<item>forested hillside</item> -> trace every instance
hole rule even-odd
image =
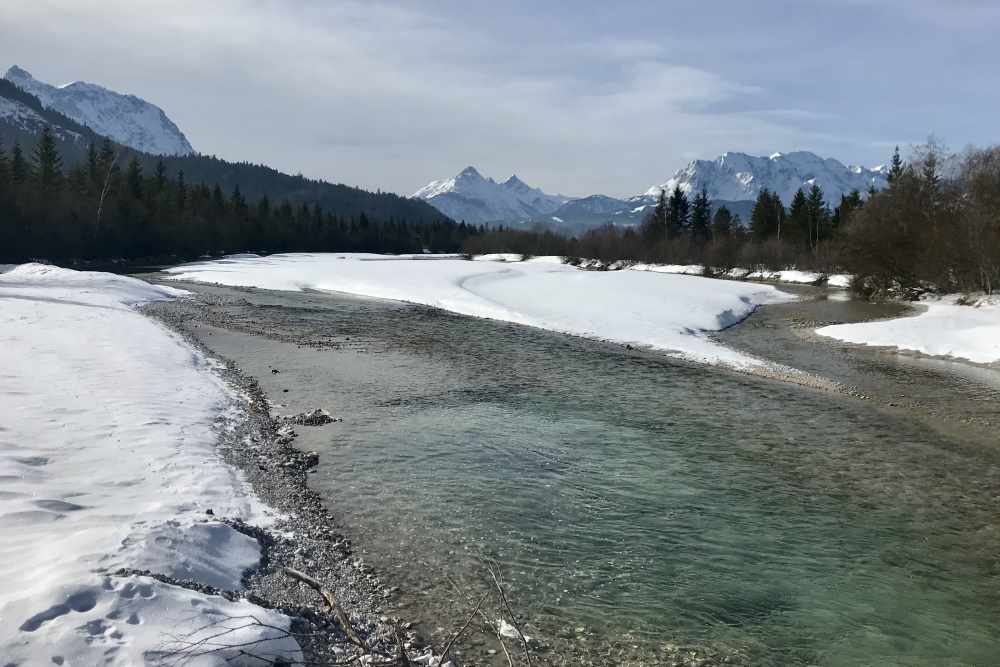
[[[0,261],[17,262],[38,258],[56,261],[155,258],[173,259],[244,251],[269,252],[292,251],[445,252],[458,250],[464,241],[481,230],[449,220],[438,214],[426,215],[425,204],[348,188],[312,183],[248,165],[232,165],[203,158],[185,158],[171,167],[217,165],[218,174],[234,174],[232,186],[191,179],[183,169],[173,172],[166,161],[154,160],[151,170],[143,166],[150,162],[133,153],[122,164],[121,149],[106,140],[99,149],[91,143],[83,159],[68,167],[54,132],[46,127],[29,155],[19,143],[0,151]],[[265,173],[282,185],[303,181],[302,190],[284,189],[287,195],[279,199],[268,196],[248,197],[235,176],[246,175],[252,193],[266,188],[267,178],[256,181],[251,177]],[[305,198],[310,194],[326,194],[321,203],[292,202],[293,193]]]
[[[387,221],[391,219],[409,224],[439,224],[447,220],[446,216],[426,203],[387,193],[375,193],[352,187],[285,174],[263,165],[230,162],[210,156],[194,155],[159,158],[110,142],[110,157],[121,170],[133,159],[146,174],[154,173],[161,161],[168,178],[175,179],[181,171],[188,186],[203,185],[213,189],[216,184],[227,194],[239,187],[242,196],[250,202],[266,196],[273,204],[287,199],[291,205],[319,206],[322,210],[343,217],[356,218],[363,214],[370,220]],[[49,128],[51,141],[68,171],[80,166],[86,169],[91,144],[100,148],[106,139],[60,113],[44,107],[38,98],[22,90],[9,81],[0,78],[0,144],[9,154],[17,144],[24,155],[33,155],[38,147],[44,128]]]

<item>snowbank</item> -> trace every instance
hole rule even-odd
[[[866,345],[892,347],[934,355],[960,358],[979,363],[991,363],[1000,361],[1000,298],[983,298],[975,306],[957,305],[957,295],[924,301],[925,311],[915,316],[861,323],[834,325],[817,329],[817,333],[847,342]]]
[[[825,274],[816,272],[793,270],[767,271],[753,271],[743,268],[734,268],[727,272],[726,277],[731,279],[742,280],[762,280],[800,284],[812,284],[826,277],[826,284],[831,287],[846,288],[850,285],[851,276],[846,274]],[[641,263],[628,266],[631,270],[665,273],[696,275],[702,275],[704,271],[704,265],[645,264]]]
[[[261,555],[256,541],[217,521],[205,521],[208,508],[218,515],[261,521],[264,510],[235,471],[216,457],[219,415],[235,408],[235,399],[214,372],[211,362],[164,328],[133,310],[131,305],[174,297],[183,292],[125,277],[29,264],[0,274],[0,544],[0,663],[19,665],[147,665],[188,643],[220,631],[207,627],[218,622],[233,628],[246,624],[235,619],[252,614],[279,629],[288,627],[288,618],[242,601],[233,602],[140,576],[114,576],[120,568],[143,569],[230,590],[238,588],[245,569],[256,567]],[[257,644],[258,654],[299,656],[297,644],[287,638]],[[225,636],[225,641],[260,641],[283,634],[277,629],[244,628]],[[189,662],[193,665],[263,664],[255,661],[227,662],[233,653],[224,651]]]
[[[369,261],[372,255],[344,254],[288,254],[259,258],[230,258],[181,266],[168,270],[175,279],[282,290],[319,289],[423,304],[466,315],[502,320],[571,334],[659,349],[693,360],[747,366],[757,362],[710,340],[706,334],[736,324],[761,304],[793,299],[772,286],[676,275],[661,275],[631,271],[602,272],[582,271],[555,261],[526,262],[442,260],[430,262],[382,257],[383,261]]]

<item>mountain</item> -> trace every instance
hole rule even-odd
[[[285,174],[266,166],[244,162],[234,163],[214,157],[195,154],[168,156],[159,156],[131,149],[119,149],[117,162],[122,168],[131,157],[137,158],[145,173],[153,174],[158,162],[162,161],[169,176],[173,177],[183,170],[187,185],[204,184],[210,187],[218,184],[227,196],[239,187],[242,196],[251,202],[267,195],[273,207],[286,200],[295,205],[319,206],[326,212],[343,217],[359,218],[363,214],[372,220],[428,224],[440,222],[445,218],[438,210],[426,203],[388,193],[373,193],[354,187]],[[31,156],[45,127],[50,127],[67,171],[84,162],[90,145],[101,146],[105,138],[73,119],[44,105],[37,96],[20,88],[8,79],[0,79],[0,146],[9,154],[13,144],[18,143],[26,156]]]
[[[413,193],[410,198],[424,200],[452,219],[478,224],[491,223],[510,223],[525,222],[541,216],[550,215],[568,200],[564,197],[548,194],[537,188],[532,188],[515,175],[500,183],[490,178],[485,178],[471,165],[452,178],[434,181]]]
[[[102,135],[140,151],[154,155],[186,155],[195,152],[182,131],[167,116],[161,108],[135,96],[118,93],[95,84],[79,81],[56,87],[36,79],[27,71],[15,65],[9,69],[3,77],[23,90],[36,96],[45,107],[57,111]]]
[[[633,197],[620,199],[597,194],[576,199],[550,195],[528,186],[514,176],[502,183],[481,176],[475,168],[469,167],[454,178],[432,182],[411,196],[425,200],[454,219],[478,223],[522,223],[545,224],[576,232],[602,224],[633,225],[640,224],[655,204],[661,190],[672,191],[676,185],[690,195],[706,188],[715,208],[725,205],[747,223],[755,199],[763,188],[777,192],[787,207],[798,188],[808,189],[814,182],[823,189],[826,201],[832,206],[838,205],[841,195],[856,189],[865,194],[873,185],[877,190],[887,186],[885,167],[868,168],[845,165],[834,159],[820,157],[811,152],[799,151],[762,157],[733,152],[725,153],[714,160],[696,160],[679,170],[667,181]]]
[[[887,186],[886,171],[882,166],[871,169],[855,166],[846,166],[833,158],[822,158],[810,152],[801,151],[784,154],[776,153],[768,157],[751,156],[743,153],[727,152],[713,160],[694,160],[665,182],[649,189],[638,198],[655,200],[662,190],[671,191],[677,186],[692,196],[704,187],[713,200],[754,201],[763,188],[778,193],[787,207],[799,188],[808,189],[814,182],[822,188],[827,202],[837,204],[841,196],[856,189],[865,194],[873,185],[877,190]]]

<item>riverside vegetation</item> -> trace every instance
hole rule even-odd
[[[277,189],[275,178],[295,179],[252,165],[234,165],[202,156],[156,159],[149,174],[144,167],[151,158],[134,152],[123,160],[123,150],[105,139],[99,149],[92,141],[84,156],[67,168],[55,133],[46,128],[29,157],[16,142],[7,153],[0,145],[0,261],[17,262],[40,257],[55,261],[162,258],[166,260],[241,252],[461,252],[469,253],[506,252],[581,257],[600,261],[702,264],[706,275],[724,275],[737,266],[761,272],[793,268],[853,274],[855,291],[868,298],[915,296],[925,292],[993,292],[1000,287],[1000,147],[969,151],[943,176],[944,151],[933,143],[916,150],[914,160],[904,164],[897,148],[888,173],[889,187],[882,191],[852,192],[831,208],[819,186],[798,191],[787,209],[777,194],[762,190],[746,224],[724,206],[715,208],[706,193],[664,192],[641,227],[605,225],[570,238],[545,229],[522,230],[471,225],[428,214],[429,205],[386,194],[346,189],[352,197],[335,199],[328,210],[319,203],[327,190],[285,197],[273,201],[267,192]],[[253,200],[236,183],[224,191],[220,183],[189,182],[184,168],[169,174],[167,164],[187,166],[205,178],[221,174],[228,180],[245,176],[250,192],[265,192]]]

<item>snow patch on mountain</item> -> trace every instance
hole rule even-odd
[[[141,151],[158,155],[187,155],[195,152],[183,133],[167,116],[162,109],[138,97],[119,93],[95,84],[79,81],[60,86],[54,86],[34,78],[30,73],[15,65],[6,72],[5,78],[24,90],[38,97],[45,106],[55,110],[107,137]]]
[[[538,188],[531,187],[515,175],[500,183],[491,178],[483,177],[475,167],[469,166],[452,178],[433,181],[412,194],[412,198],[425,200],[446,215],[454,219],[479,224],[483,223],[525,221],[537,217],[551,214],[567,201],[565,197],[548,194]]]
[[[873,186],[878,190],[887,186],[885,166],[870,168],[853,165],[847,166],[832,158],[823,158],[806,150],[789,153],[776,152],[766,157],[728,151],[714,160],[694,160],[662,184],[651,187],[638,198],[654,199],[665,189],[668,193],[677,187],[691,195],[705,188],[712,199],[737,201],[754,200],[763,189],[778,193],[787,206],[799,188],[808,189],[814,183],[821,187],[828,202],[838,203],[841,196],[855,190],[865,193]]]

